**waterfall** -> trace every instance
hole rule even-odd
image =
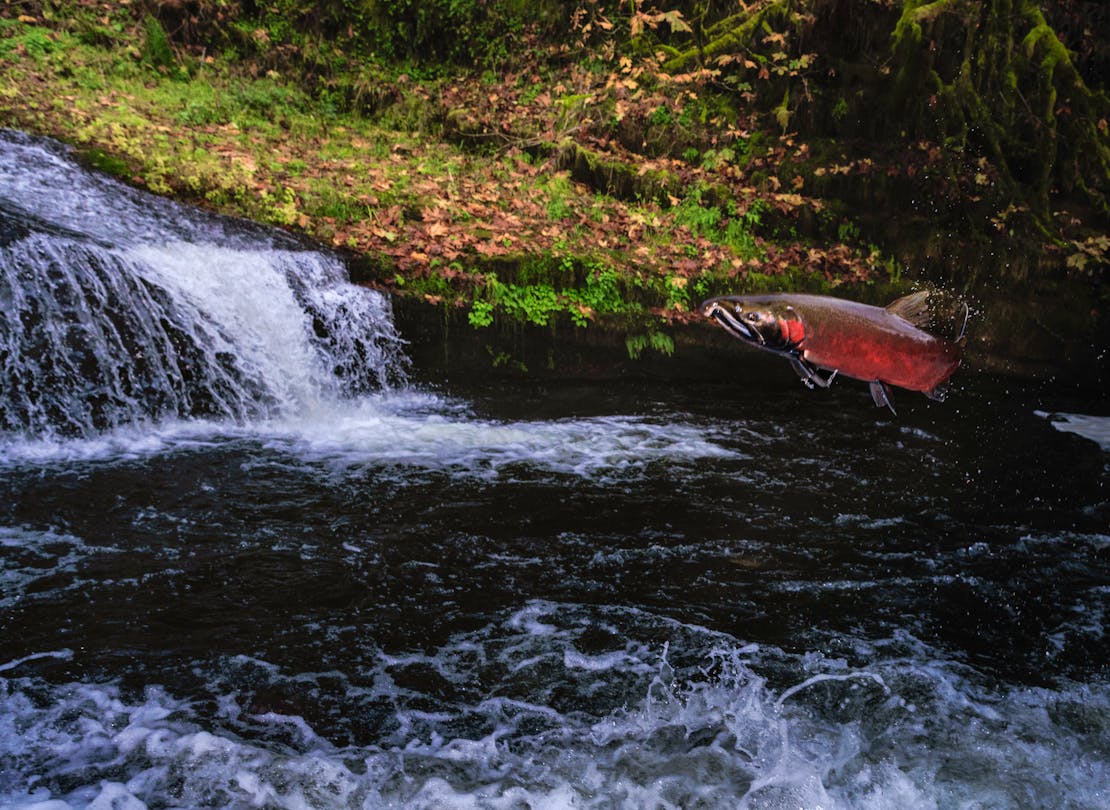
[[[0,434],[83,436],[128,424],[197,417],[242,421],[294,414],[314,405],[389,387],[402,380],[404,359],[387,300],[380,294],[350,284],[338,258],[305,247],[287,235],[187,208],[80,168],[59,144],[8,131],[0,134]]]

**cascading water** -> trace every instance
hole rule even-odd
[[[171,418],[207,417],[240,421],[286,415],[323,402],[387,387],[402,377],[403,359],[386,300],[379,294],[349,284],[340,261],[274,233],[185,210],[168,201],[127,189],[80,169],[57,147],[10,132],[0,137],[0,216],[5,222],[0,238],[0,431],[33,435],[85,436],[122,425]]]

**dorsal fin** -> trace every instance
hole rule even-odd
[[[928,300],[930,294],[928,290],[922,290],[899,298],[889,304],[885,309],[890,313],[897,316],[922,329],[928,328],[931,319],[929,309]]]

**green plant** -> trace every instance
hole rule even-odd
[[[768,209],[768,204],[761,199],[753,199],[743,214],[738,214],[734,203],[730,202],[725,213],[716,205],[707,206],[702,203],[700,190],[695,189],[693,193],[680,202],[673,210],[674,223],[686,227],[696,235],[703,237],[717,244],[728,246],[742,259],[762,258],[763,254],[752,232],[760,224],[762,216]]]
[[[176,121],[187,126],[201,126],[218,123],[225,123],[229,120],[225,113],[220,109],[219,105],[210,99],[188,99],[185,103],[185,107],[174,116]]]
[[[548,325],[553,314],[560,310],[561,306],[558,295],[552,286],[546,283],[530,284],[506,284],[500,281],[494,272],[485,276],[484,297],[476,297],[472,304],[468,319],[471,324],[477,327],[487,326],[492,323],[494,308],[499,308],[505,312],[508,317],[542,326]]]
[[[673,210],[674,219],[677,225],[688,227],[695,234],[711,238],[718,234],[717,228],[722,216],[721,210],[715,206],[702,206],[700,193],[696,191],[681,201]]]
[[[707,169],[711,170],[715,170],[734,161],[736,157],[735,151],[731,148],[726,146],[719,149],[711,149],[706,151],[702,157],[702,166]]]
[[[555,175],[545,184],[544,189],[549,197],[546,208],[548,217],[553,220],[560,220],[572,216],[573,212],[571,201],[574,194],[573,186],[568,178],[564,175]]]
[[[485,348],[491,359],[491,365],[495,368],[510,367],[521,373],[528,373],[528,368],[525,363],[508,352],[502,351],[495,353],[492,347],[488,346]]]
[[[510,317],[542,326],[548,325],[552,316],[561,308],[557,293],[549,284],[516,285],[512,284],[503,287],[500,292],[500,302]]]
[[[758,198],[751,201],[743,217],[745,224],[750,228],[758,227],[761,223],[763,214],[770,210],[770,204],[764,198]]]
[[[576,326],[585,327],[592,316],[598,314],[614,314],[638,311],[639,307],[626,301],[622,293],[621,275],[611,266],[595,263],[588,263],[585,283],[579,288],[564,292],[567,305],[566,309]]]
[[[271,120],[280,114],[301,113],[307,108],[307,101],[303,93],[295,87],[268,77],[243,84],[238,87],[234,97],[235,102],[244,109]]]
[[[648,117],[648,121],[651,125],[658,126],[671,126],[674,122],[674,117],[670,109],[664,105],[660,105],[651,112]]]
[[[664,333],[655,331],[650,331],[644,334],[630,335],[626,338],[626,349],[630,358],[637,361],[645,350],[650,348],[666,356],[672,356],[675,348],[674,339]]]
[[[473,300],[470,311],[468,314],[468,321],[470,325],[477,328],[489,327],[493,321],[494,305],[491,301],[481,300]]]
[[[842,242],[849,242],[857,240],[861,234],[858,226],[850,220],[846,220],[839,224],[837,231],[838,240]]]

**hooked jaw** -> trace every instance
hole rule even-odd
[[[703,315],[713,319],[728,332],[739,339],[763,345],[765,341],[760,333],[743,322],[731,312],[716,299],[710,299],[702,304],[701,308]]]

